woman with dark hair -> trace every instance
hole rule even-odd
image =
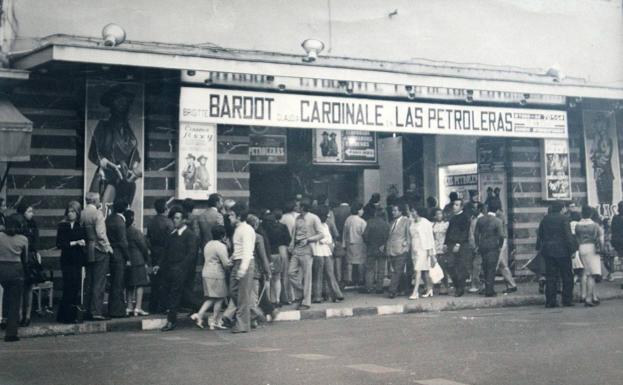
[[[62,297],[57,316],[57,321],[63,323],[73,323],[77,321],[78,312],[77,311],[80,304],[80,296],[82,273],[82,268],[86,263],[85,249],[86,243],[86,232],[80,223],[81,205],[76,201],[71,201],[66,208],[65,213],[65,219],[58,224],[56,241],[56,245],[61,251],[61,255],[60,259],[63,283],[63,288]]]
[[[219,329],[225,329],[222,322],[221,313],[221,309],[225,299],[228,295],[228,289],[226,279],[226,272],[231,266],[231,262],[228,255],[226,231],[225,226],[217,225],[211,229],[212,240],[206,244],[203,251],[204,255],[204,266],[202,272],[202,278],[204,295],[205,299],[198,312],[191,315],[191,318],[199,328],[203,328],[203,323],[208,310],[213,306],[213,316],[208,319],[208,325],[210,330]]]
[[[20,227],[20,223],[16,213],[6,219],[4,231],[0,231],[0,283],[4,290],[4,297],[7,314],[6,332],[4,339],[7,342],[19,341],[19,337],[17,336],[20,305],[22,294],[24,279],[23,261],[27,258],[28,252],[28,239],[19,233]]]
[[[366,226],[366,221],[362,218],[363,214],[363,205],[360,203],[356,203],[351,206],[351,215],[345,220],[343,235],[343,245],[346,250],[347,265],[346,282],[353,284],[353,266],[357,266],[358,280],[358,284],[362,284],[365,277],[365,272],[364,272],[366,256],[366,247],[363,236]]]
[[[124,215],[126,220],[127,236],[130,266],[126,274],[127,298],[128,307],[127,312],[137,316],[144,316],[149,315],[142,307],[144,287],[149,285],[149,280],[147,268],[151,263],[150,255],[145,238],[142,232],[133,226],[135,215],[134,211],[130,210],[125,210]]]
[[[578,249],[580,258],[584,267],[582,282],[582,296],[586,306],[591,307],[599,304],[600,302],[595,291],[595,276],[601,275],[601,261],[599,253],[603,246],[602,242],[603,238],[602,231],[599,225],[594,222],[591,218],[593,214],[593,208],[585,204],[582,208],[582,218],[575,227],[575,236],[579,245]]]
[[[38,252],[39,232],[36,222],[33,218],[34,214],[34,210],[32,206],[22,202],[16,208],[17,213],[16,217],[19,222],[20,233],[28,238],[28,256],[25,264],[27,268],[31,261],[41,263],[41,257]],[[29,326],[31,319],[32,304],[33,298],[33,288],[35,283],[34,279],[28,271],[25,271],[24,288],[21,309],[21,317],[20,326]]]

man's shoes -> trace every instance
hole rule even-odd
[[[589,301],[585,301],[584,304],[585,307],[593,307],[596,305],[593,302]]]
[[[394,299],[396,297],[396,293],[392,292],[390,292],[388,296],[390,299]]]
[[[246,330],[241,330],[235,327],[231,329],[231,333],[237,334],[238,333],[248,333],[248,331]]]
[[[575,304],[571,302],[569,303],[563,303],[562,306],[565,307],[574,307],[575,305]]]
[[[464,294],[464,290],[457,290],[454,295],[456,297],[462,297]]]
[[[558,304],[556,303],[546,303],[545,308],[554,308],[558,307]]]
[[[222,317],[221,320],[220,324],[225,328],[231,328],[235,325],[234,324],[233,320],[227,317]]]
[[[600,300],[598,299],[593,299],[592,303],[596,306],[598,306],[600,304]]]
[[[322,300],[316,299],[317,300],[313,300],[312,303],[317,304],[323,303],[322,302]]]
[[[111,320],[109,319],[111,318],[100,315],[95,315],[91,317],[90,320],[95,321],[104,321]]]
[[[512,287],[510,287],[505,290],[504,289],[504,294],[508,294],[513,293],[518,291],[516,290],[518,290],[516,286]]]
[[[15,342],[20,341],[20,338],[17,336],[5,336],[4,339],[5,342]]]
[[[161,329],[162,332],[166,332],[174,330],[176,327],[175,323],[167,322],[163,328],[161,328]]]
[[[342,302],[344,299],[344,297],[337,297],[333,299],[333,302]]]
[[[479,292],[479,289],[475,287],[470,287],[468,290],[469,293],[475,293]]]
[[[310,309],[310,306],[302,304],[300,304],[297,306],[297,310],[306,310]]]

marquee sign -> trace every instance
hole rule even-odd
[[[413,102],[318,96],[182,87],[180,99],[180,121],[206,123],[252,125],[320,129],[335,129],[451,135],[542,138],[567,138],[567,116],[565,111],[437,104]]]

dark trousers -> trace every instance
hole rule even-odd
[[[254,282],[254,276],[255,264],[253,260],[250,263],[246,273],[242,278],[237,278],[238,270],[240,269],[241,261],[236,259],[230,277],[230,296],[236,308],[236,318],[234,330],[245,332],[250,330],[251,314],[251,307],[255,305],[251,303],[252,294]]]
[[[408,262],[410,259],[408,253],[404,253],[397,256],[390,256],[390,261],[392,268],[392,273],[390,285],[389,290],[390,294],[396,294],[398,290],[400,285],[401,279],[405,274],[404,272]]]
[[[556,295],[557,297],[558,278],[562,279],[562,304],[567,305],[571,304],[573,299],[573,272],[570,258],[557,258],[545,257],[546,281],[546,288],[545,292],[546,300],[546,305],[550,306],[554,306],[557,304]]]
[[[455,289],[456,293],[460,295],[464,293],[465,284],[467,276],[467,262],[471,261],[472,249],[466,244],[461,244],[459,250],[459,251],[455,253],[450,248],[448,261],[450,264],[450,270],[451,276]]]
[[[280,275],[281,287],[280,298],[280,302],[284,304],[293,301],[289,278],[288,274],[289,270],[289,256],[282,256],[282,269],[280,273],[277,273]]]
[[[195,286],[197,279],[197,256],[188,266],[185,277],[184,282],[183,295],[182,300],[183,304],[191,309],[196,309],[200,307],[203,302],[201,296],[195,290]]]
[[[375,255],[368,255],[366,262],[366,270],[365,285],[366,291],[370,292],[374,290],[378,292],[383,291],[383,282],[385,275],[387,260],[382,253],[379,253]]]
[[[166,310],[164,300],[166,294],[163,290],[163,272],[160,271],[158,274],[151,274],[150,277],[151,287],[150,285],[149,308],[150,313],[160,313]]]
[[[57,321],[63,323],[72,323],[76,321],[77,317],[77,308],[80,304],[80,294],[82,274],[82,265],[69,264],[61,266],[63,284],[62,295],[57,316]]]
[[[165,268],[165,270],[158,273],[160,274],[164,273],[164,281],[163,290],[167,293],[165,301],[167,316],[167,321],[171,323],[175,324],[177,320],[177,313],[183,296],[185,279],[187,275],[187,270],[185,265],[181,264],[174,264]]]
[[[18,327],[20,315],[20,304],[23,291],[24,281],[24,274],[22,264],[21,262],[0,262],[0,285],[3,287],[4,291],[3,303],[6,309],[7,327],[5,337],[13,337],[17,336]]]
[[[109,316],[114,317],[124,317],[126,314],[126,304],[124,298],[124,293],[125,283],[124,279],[125,267],[125,260],[116,253],[110,260],[110,287],[108,305]]]
[[[495,293],[494,287],[498,261],[500,253],[500,248],[495,248],[497,249],[483,250],[479,251],[482,258],[482,270],[484,275],[485,283],[485,295],[494,295]]]
[[[86,267],[86,275],[84,291],[85,291],[85,295],[84,302],[86,307],[86,311],[89,316],[100,316],[104,315],[104,297],[106,285],[106,276],[109,270],[109,255],[95,250],[96,257],[96,261],[88,263]]]

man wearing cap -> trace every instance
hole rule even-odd
[[[207,157],[201,154],[198,159],[199,165],[196,169],[196,174],[194,185],[194,190],[209,190],[211,186],[210,180],[210,176],[206,165]]]
[[[90,162],[96,165],[97,169],[93,177],[89,192],[100,192],[102,202],[106,208],[115,200],[122,200],[132,204],[136,190],[136,181],[142,177],[141,157],[138,148],[138,141],[130,125],[128,116],[133,102],[134,95],[125,89],[125,84],[116,84],[103,93],[100,99],[100,104],[110,109],[110,117],[106,120],[99,121],[92,135],[88,156]]]
[[[322,135],[322,140],[320,144],[321,154],[323,157],[328,156],[329,156],[329,145],[328,134],[325,130],[321,135]]]
[[[182,172],[182,176],[184,179],[184,183],[186,190],[193,190],[196,174],[195,157],[193,154],[189,153],[186,158],[187,164]]]

